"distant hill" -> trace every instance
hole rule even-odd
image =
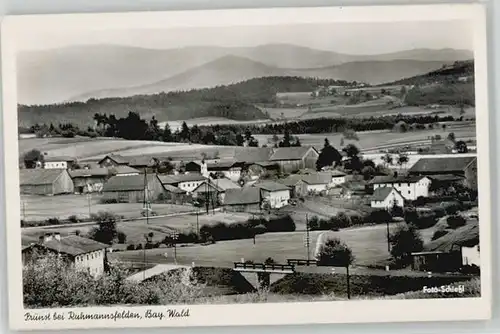
[[[429,72],[425,74],[412,77],[396,81],[388,84],[401,85],[415,86],[407,92],[404,102],[409,105],[420,106],[434,104],[448,105],[467,106],[467,105],[474,106],[475,102],[474,67],[474,61],[470,60],[468,61],[458,61],[449,66],[444,66],[437,70]]]
[[[18,111],[19,126],[28,127],[38,123],[44,123],[71,122],[85,128],[93,123],[93,117],[95,113],[113,114],[117,117],[122,117],[127,115],[129,111],[134,111],[140,114],[142,118],[149,119],[154,115],[158,121],[170,121],[204,117],[222,117],[235,120],[247,120],[266,119],[270,116],[253,105],[257,103],[274,103],[276,92],[296,92],[311,91],[320,86],[346,84],[346,83],[333,80],[324,80],[312,78],[290,77],[277,76],[251,79],[235,84],[204,89],[193,90],[182,92],[174,92],[118,98],[90,99],[86,102],[73,102],[60,104],[27,106],[19,104]]]
[[[151,84],[132,87],[94,91],[78,96],[73,97],[71,101],[85,101],[90,98],[123,97],[135,95],[213,87],[220,85],[227,85],[250,79],[271,76],[289,76],[312,77],[323,79],[335,79],[339,80],[365,82],[371,84],[376,84],[387,81],[421,74],[441,67],[444,63],[439,61],[394,60],[388,61],[370,61],[352,62],[334,66],[321,68],[295,69],[274,67],[239,56],[225,56],[171,77]]]
[[[467,60],[465,61],[457,61],[447,66],[442,66],[438,69],[422,74],[409,77],[384,84],[385,85],[424,85],[438,83],[449,83],[459,81],[460,78],[469,77],[472,81],[474,78],[474,60]]]
[[[281,69],[286,69],[286,75],[307,75],[307,69],[327,68],[353,62],[407,60],[438,62],[444,63],[473,58],[472,52],[465,50],[441,49],[443,50],[418,49],[379,55],[350,55],[286,44],[272,44],[253,47],[231,48],[208,46],[198,46],[164,50],[112,45],[99,45],[77,46],[41,51],[29,51],[20,53],[17,61],[18,71],[19,102],[25,104],[43,104],[66,101],[72,97],[85,95],[86,93],[151,85],[188,71],[213,62],[222,57],[229,56],[237,56],[274,68],[272,74]],[[298,70],[304,73],[291,73],[288,69]],[[400,78],[381,78],[385,80],[395,80]],[[414,73],[401,73],[411,77]],[[337,70],[341,76],[343,71]],[[357,81],[365,81],[358,77]],[[346,76],[347,81],[352,79]]]

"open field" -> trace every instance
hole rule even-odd
[[[205,266],[211,266],[232,267],[233,263],[242,260],[252,260],[256,262],[261,262],[270,257],[280,263],[285,263],[287,259],[296,258],[303,259],[307,258],[307,251],[304,245],[305,232],[285,232],[281,233],[267,233],[256,237],[255,246],[252,239],[220,241],[215,244],[206,246],[198,245],[192,245],[177,248],[177,262],[181,264],[190,264],[194,261],[196,265]],[[318,237],[324,233],[323,240],[328,236],[336,236],[345,242],[351,247],[356,258],[356,264],[361,266],[374,264],[385,260],[390,256],[387,250],[386,225],[376,225],[341,230],[337,232],[329,231],[314,231],[310,232],[311,245],[310,250],[310,256],[313,257]],[[172,263],[173,249],[153,249],[147,251],[147,261],[153,263]],[[110,254],[112,258],[127,262],[142,262],[144,254],[140,251],[125,251]],[[422,230],[421,234],[424,240],[429,241],[434,229],[426,230]],[[392,224],[391,230],[395,228],[397,224]],[[164,255],[166,251],[169,255],[166,259]]]
[[[87,218],[89,215],[89,200],[86,195],[65,195],[49,196],[21,195],[21,217],[28,221],[37,221],[55,217],[61,219],[65,219],[72,215],[82,218]],[[102,211],[110,211],[116,214],[132,218],[140,216],[140,212],[143,205],[142,203],[124,203],[100,204],[101,195],[96,194],[92,194],[90,201],[90,212],[95,213]],[[189,205],[159,204],[153,203],[152,207],[159,215],[166,214],[172,214],[193,211],[194,207]]]
[[[20,155],[32,149],[37,149],[45,153],[49,156],[71,156],[81,160],[85,159],[101,157],[111,153],[122,154],[130,150],[135,150],[139,152],[143,151],[147,148],[167,152],[173,149],[183,149],[190,145],[179,143],[166,143],[158,141],[138,141],[109,138],[29,138],[29,139],[19,139],[19,151]]]
[[[429,137],[439,135],[444,138],[451,132],[454,132],[457,140],[475,138],[476,134],[475,125],[469,124],[466,126],[462,126],[459,121],[455,123],[449,123],[445,131],[440,128],[429,130],[420,130],[403,133],[388,130],[357,132],[360,141],[344,140],[344,146],[350,143],[354,144],[363,151],[373,151],[377,152],[378,150],[415,144],[430,144]],[[303,146],[308,145],[321,149],[324,144],[324,139],[328,138],[331,144],[336,147],[339,147],[340,142],[343,137],[343,133],[324,133],[320,134],[302,134],[296,135],[300,140]],[[273,137],[271,135],[254,135],[261,142],[266,142]]]
[[[151,218],[147,225],[145,219],[141,219],[128,221],[117,221],[117,229],[127,234],[127,243],[136,244],[144,242],[144,235],[150,232],[154,233],[153,242],[162,241],[167,234],[175,230],[182,232],[196,232],[197,220],[200,227],[204,225],[213,225],[219,222],[230,223],[243,222],[251,218],[251,215],[243,213],[223,213],[217,212],[214,214],[211,212],[207,215],[200,211],[198,218],[195,214],[189,214],[180,216]],[[75,233],[77,230],[84,234],[88,233],[95,225],[85,225],[83,226],[78,226],[47,228],[42,227],[38,228],[34,228],[22,229],[23,239],[34,241],[38,241],[38,236],[45,233],[58,232],[64,235]],[[123,214],[118,211],[113,211],[117,214]],[[154,203],[152,208],[156,210]],[[189,211],[193,211],[191,207]]]
[[[202,126],[217,125],[242,124],[252,124],[264,122],[269,121],[265,119],[260,120],[242,121],[230,119],[222,117],[203,117],[201,118],[195,118],[187,120],[168,121],[159,123],[160,128],[164,128],[166,124],[169,124],[171,131],[180,130],[184,121],[190,128],[194,125]]]

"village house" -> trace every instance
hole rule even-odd
[[[228,189],[226,192],[224,204],[224,210],[231,212],[239,212],[256,213],[260,212],[261,208],[261,192],[259,188],[251,187],[245,187],[238,189]]]
[[[114,154],[110,154],[112,155],[107,155],[102,159],[98,162],[98,165],[103,168],[113,167],[120,166],[129,165],[129,160],[122,156]]]
[[[255,162],[247,166],[244,174],[251,179],[256,179],[261,178],[265,176],[269,176],[278,175],[280,167],[276,162],[266,161],[260,162]]]
[[[156,201],[163,196],[165,190],[160,180],[156,174],[138,174],[140,175],[118,176],[113,176],[104,184],[102,201],[115,201],[119,203],[139,203],[144,202],[145,199],[152,202]],[[147,193],[144,192],[147,187]]]
[[[20,194],[43,195],[49,195],[68,194],[74,192],[74,185],[67,169],[19,169],[20,177]]]
[[[371,208],[384,209],[389,210],[396,206],[403,208],[404,206],[404,198],[399,191],[394,188],[390,187],[380,187],[375,189],[373,194],[371,198]]]
[[[236,183],[227,178],[223,178],[219,179],[208,179],[205,181],[192,191],[193,197],[197,198],[208,199],[217,199],[220,203],[224,203],[226,191],[230,189],[240,189],[241,187]]]
[[[477,189],[477,158],[473,156],[459,157],[453,157],[451,154],[449,157],[431,158],[421,158],[408,170],[408,174],[412,176],[427,176],[431,178],[437,175],[452,175],[465,177],[465,185],[472,189]]]
[[[160,175],[159,178],[163,185],[169,185],[174,186],[186,192],[188,195],[201,184],[207,180],[205,176],[195,173],[187,173],[189,174],[165,175]]]
[[[71,235],[62,237],[57,233],[41,236],[39,242],[23,247],[22,252],[23,266],[29,261],[35,253],[42,255],[47,252],[59,255],[77,270],[87,271],[92,277],[97,277],[103,274],[106,254],[106,250],[111,246],[90,239],[75,235]]]
[[[156,172],[154,169],[157,165],[159,161],[157,158],[153,157],[138,157],[131,159],[128,164],[128,166],[137,170],[141,173],[148,172],[148,173],[152,173]]]
[[[214,175],[220,174],[229,179],[236,182],[240,179],[242,170],[243,163],[239,163],[232,160],[228,161],[221,160],[216,162],[207,163],[207,171],[208,175]]]
[[[280,208],[284,206],[288,205],[289,201],[291,197],[291,192],[289,187],[279,183],[271,181],[265,181],[254,184],[253,186],[261,190],[261,196],[262,200],[267,202],[271,208]]]
[[[412,253],[412,269],[422,271],[447,272],[454,272],[459,270],[464,266],[476,266],[480,267],[479,230],[478,220],[469,222],[465,225],[425,245],[424,252]]]
[[[279,148],[275,149],[269,160],[278,164],[279,164],[280,168],[283,173],[293,173],[306,168],[316,169],[316,162],[320,154],[312,147],[287,147]]]
[[[76,159],[72,157],[63,157],[65,156],[58,157],[44,156],[43,167],[45,169],[72,169],[76,163]]]
[[[185,171],[188,173],[197,173],[207,177],[209,176],[206,161],[189,161],[185,166]]]
[[[93,169],[82,169],[70,170],[69,173],[74,185],[74,192],[80,194],[88,193],[101,192],[106,181],[110,176],[110,171],[106,168],[95,168]]]
[[[384,187],[392,187],[396,189],[406,200],[415,200],[420,197],[429,197],[429,189],[431,184],[431,180],[425,176],[375,176],[370,182],[374,190]]]
[[[328,188],[332,188],[342,184],[346,182],[346,173],[336,170],[327,170],[319,172],[318,173],[319,175],[328,179],[329,179],[328,186]]]

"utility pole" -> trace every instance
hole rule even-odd
[[[197,234],[199,238],[200,236],[199,221],[199,211],[197,206],[196,211],[196,222]]]
[[[349,265],[347,265],[346,268],[347,287],[347,298],[350,299],[350,284],[349,269]]]
[[[390,254],[391,249],[390,244],[390,234],[389,223],[388,219],[386,223],[387,229],[387,241],[388,251]]]
[[[308,216],[306,213],[306,231],[305,240],[305,244],[307,251],[307,259],[309,265],[310,257],[310,242],[309,227]]]

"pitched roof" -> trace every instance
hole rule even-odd
[[[228,189],[224,198],[224,205],[228,205],[255,204],[260,202],[260,189],[252,187],[245,187],[238,189]]]
[[[71,177],[71,178],[82,177],[104,177],[108,176],[110,172],[108,168],[94,168],[92,169],[82,169],[70,170],[69,173]]]
[[[457,247],[464,246],[470,247],[479,244],[479,226],[477,221],[469,222],[465,225],[456,229],[441,237],[431,242],[425,246],[425,249],[429,251],[437,251],[448,252],[452,250],[457,250]]]
[[[325,171],[321,171],[317,173],[322,174],[330,175],[332,177],[337,177],[346,176],[347,174],[341,171],[337,170],[323,170]]]
[[[302,181],[307,184],[312,185],[325,184],[329,184],[330,180],[330,176],[326,175],[322,175],[318,173],[319,174],[315,174],[303,175],[302,177]]]
[[[43,243],[42,246],[52,250],[71,255],[75,256],[95,251],[104,249],[110,247],[110,246],[96,241],[94,240],[74,235],[63,237],[59,240],[53,239]]]
[[[272,149],[270,148],[245,147],[240,149],[235,152],[235,160],[238,162],[252,163],[259,162],[268,161],[272,153]]]
[[[145,189],[144,180],[144,174],[138,174],[140,175],[113,176],[104,184],[103,188],[103,192],[122,191],[139,191]],[[147,174],[148,182],[157,177],[155,174]]]
[[[291,174],[293,175],[290,175],[286,178],[277,180],[277,182],[285,185],[290,187],[291,186],[295,186],[298,182],[302,180],[303,175]]]
[[[67,156],[44,156],[44,161],[47,162],[60,162],[58,161],[72,162],[76,161],[76,158]]]
[[[384,201],[393,191],[401,196],[401,195],[395,188],[389,187],[382,187],[375,189],[371,199],[373,201]]]
[[[188,173],[188,174],[166,175],[159,175],[159,178],[163,185],[164,184],[171,184],[171,185],[183,182],[203,181],[207,178],[200,174],[196,173]]]
[[[271,167],[276,166],[276,167],[280,166],[275,162],[271,161],[259,161],[257,162],[253,162],[252,165],[256,165],[264,167]]]
[[[228,169],[233,167],[237,167],[234,165],[237,165],[237,162],[233,160],[220,160],[218,161],[207,163],[207,169],[219,169],[217,168],[224,169]]]
[[[299,160],[303,158],[311,148],[312,149],[314,150],[314,148],[309,146],[305,146],[303,147],[284,147],[276,149],[269,159],[270,161],[291,160]]]
[[[420,158],[407,172],[415,174],[418,173],[429,173],[433,172],[442,174],[449,173],[464,171],[466,167],[476,160],[476,157],[472,156],[466,157],[427,158]]]
[[[402,183],[414,183],[419,181],[426,176],[409,176],[401,175],[399,176],[376,176],[368,183],[373,184],[383,184]]]
[[[63,173],[67,173],[66,169],[20,169],[20,186],[27,185],[42,185],[53,184],[59,176]]]
[[[163,187],[164,185],[165,190],[172,193],[176,193],[181,194],[181,193],[185,193],[187,192],[179,188],[168,184],[164,184]]]
[[[108,158],[114,161],[118,164],[128,164],[129,162],[129,160],[124,157],[120,155],[112,154],[108,155],[107,154],[104,158],[99,161],[99,163],[101,163],[106,159]]]
[[[207,185],[212,189],[209,191],[213,191],[224,192],[230,189],[240,189],[241,187],[237,184],[230,180],[226,178],[222,178],[220,179],[210,180],[210,182],[205,181],[192,191],[194,192],[192,193],[201,192],[207,192]]]
[[[279,182],[269,181],[264,181],[254,184],[255,185],[253,186],[270,192],[277,191],[289,190],[291,189],[287,186],[283,184],[277,183]]]
[[[127,174],[140,173],[140,171],[134,168],[130,167],[126,165],[121,165],[117,166],[109,168],[111,174],[114,175],[123,174]]]
[[[429,176],[430,179],[438,181],[459,181],[464,180],[464,177],[462,176],[450,174],[445,174],[441,175],[435,175]]]
[[[153,165],[152,163],[153,157],[141,156],[142,157],[137,157],[130,160],[129,162],[129,166],[133,166],[148,167]]]

